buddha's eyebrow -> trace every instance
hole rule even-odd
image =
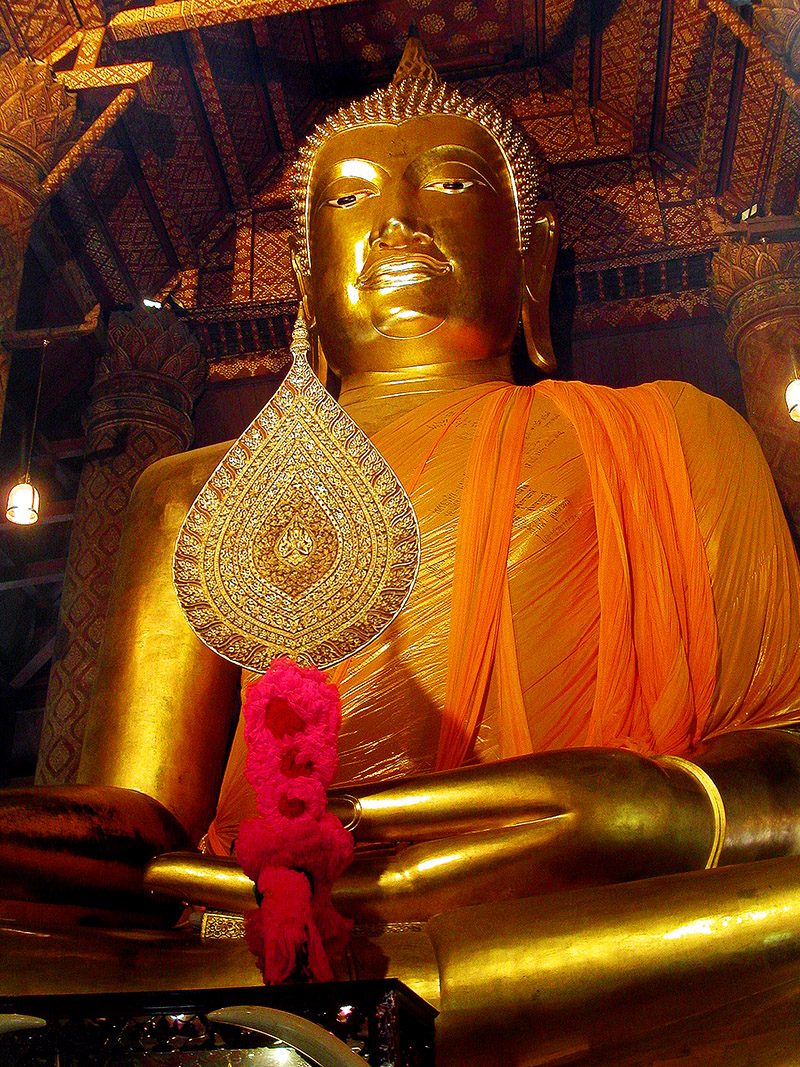
[[[460,162],[475,170],[478,174],[494,192],[497,192],[497,177],[494,169],[486,158],[464,145],[454,144],[445,144],[429,149],[413,160],[407,169],[406,175],[417,183],[422,184],[429,174],[437,167],[450,162]]]
[[[359,158],[351,158],[338,161],[323,172],[316,180],[315,202],[319,201],[333,182],[341,178],[352,178],[364,180],[374,184],[380,183],[381,179],[388,176],[384,168],[375,162]]]

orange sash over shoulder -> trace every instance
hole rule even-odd
[[[635,748],[645,752],[674,753],[687,751],[701,738],[710,711],[717,673],[717,628],[707,561],[696,517],[688,474],[672,405],[656,384],[617,390],[576,383],[547,382],[538,387],[550,394],[574,425],[589,471],[594,501],[598,542],[598,581],[601,606],[597,682],[587,744],[604,747]]]

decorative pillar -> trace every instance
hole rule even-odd
[[[63,85],[54,79],[53,71],[45,65],[7,53],[0,60],[0,428],[4,407],[10,357],[1,340],[8,329],[13,328],[22,275],[25,252],[36,216],[46,199],[47,190],[41,185],[55,165],[61,147],[72,127],[75,114],[75,97],[68,95]]]
[[[87,450],[77,495],[36,776],[38,784],[71,782],[77,772],[98,654],[103,635],[110,588],[125,512],[134,484],[143,470],[158,459],[186,450],[193,439],[191,411],[205,379],[206,368],[199,344],[184,324],[167,311],[142,311],[113,314],[109,321],[106,353],[97,368],[91,401],[84,416]]]
[[[726,340],[740,368],[749,421],[759,440],[784,503],[791,513],[796,530],[800,532],[800,425],[790,420],[785,398],[786,387],[800,369],[800,241],[777,242],[763,239],[754,244],[726,236],[712,262],[714,301],[727,318]]]
[[[758,35],[776,57],[783,61],[790,72],[795,74],[800,68],[800,0],[761,0],[760,4],[753,5],[753,25]]]

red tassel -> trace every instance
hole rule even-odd
[[[332,884],[352,860],[353,841],[337,819],[326,812],[326,788],[332,780],[337,764],[336,741],[340,720],[339,694],[318,670],[301,668],[289,660],[278,660],[248,692],[243,710],[248,750],[246,773],[256,793],[260,815],[241,824],[236,853],[245,872],[253,879],[262,898],[259,910],[251,913],[246,920],[246,941],[257,959],[266,985],[292,981],[331,981],[333,975],[326,951],[342,952],[353,924],[336,913],[329,898]]]

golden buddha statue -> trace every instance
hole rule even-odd
[[[481,1046],[537,1010],[519,984],[537,950],[535,923],[561,906],[548,894],[581,888],[572,906],[593,917],[605,952],[611,915],[634,915],[633,897],[585,888],[792,855],[800,851],[800,743],[783,729],[800,719],[800,577],[794,550],[763,458],[744,422],[723,404],[677,381],[614,391],[567,382],[515,387],[508,358],[521,313],[531,358],[542,368],[553,361],[542,331],[558,228],[536,204],[536,166],[524,138],[494,110],[440,84],[413,38],[392,86],[339,111],[310,138],[300,155],[295,271],[318,362],[341,379],[340,402],[386,457],[414,502],[423,546],[419,576],[406,608],[376,641],[332,672],[342,694],[339,782],[329,801],[361,842],[386,845],[358,857],[334,892],[336,907],[363,923],[406,923],[414,950],[399,948],[388,966],[442,1004],[454,1062],[480,1062]],[[243,740],[235,737],[215,815],[240,671],[199,642],[182,615],[172,584],[172,554],[182,519],[229,446],[215,446],[156,463],[139,481],[130,504],[77,786],[6,792],[0,814],[0,851],[7,896],[122,908],[136,905],[150,859],[207,840],[216,855],[228,857],[239,820],[253,807],[242,773]],[[199,904],[236,909],[250,893],[234,863],[199,856],[150,863],[146,884]],[[650,952],[670,960],[665,914],[688,926],[703,877],[720,908],[753,883],[719,872],[655,882]],[[535,1026],[504,1062],[534,1062]],[[793,867],[771,881],[788,894]],[[497,1008],[505,1018],[468,1023]],[[572,949],[563,942],[563,973],[568,974]]]

